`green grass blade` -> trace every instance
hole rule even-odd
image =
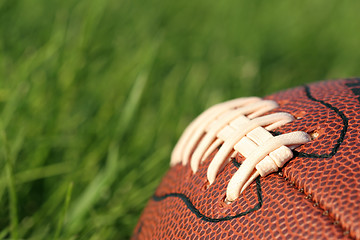
[[[63,210],[60,216],[57,227],[55,233],[55,235],[53,239],[55,240],[59,239],[60,234],[64,223],[64,220],[66,216],[68,209],[70,203],[73,186],[73,182],[71,182],[68,187],[66,194]]]
[[[7,185],[9,198],[10,220],[11,225],[10,228],[11,238],[15,240],[18,239],[18,210],[17,206],[18,200],[15,186],[14,179],[13,168],[12,163],[9,157],[8,149],[7,148],[8,144],[6,134],[3,129],[1,124],[0,129],[0,133],[3,159],[5,159],[5,169]]]

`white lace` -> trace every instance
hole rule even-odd
[[[259,175],[263,177],[273,172],[275,172],[293,157],[292,149],[311,140],[307,133],[299,131],[273,136],[269,131],[273,130],[295,119],[289,114],[284,112],[273,113],[267,115],[263,115],[279,106],[274,101],[253,97],[248,98],[241,98],[218,104],[210,108],[195,119],[186,129],[173,150],[171,158],[171,164],[172,166],[181,162],[184,166],[190,161],[191,168],[194,173],[198,170],[199,164],[203,161],[218,147],[222,145],[212,160],[207,171],[207,178],[210,184],[214,182],[219,171],[221,171],[230,160],[239,152],[245,159],[238,170],[232,177],[227,187],[226,196],[226,202],[233,202]]]

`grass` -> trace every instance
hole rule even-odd
[[[257,95],[262,96],[282,89],[317,80],[360,75],[359,32],[360,16],[358,12],[360,2],[327,0],[311,1],[255,1],[229,0],[213,2],[202,0],[187,1],[89,0],[72,1],[68,0],[0,0],[0,239],[128,239],[144,206],[167,169],[171,150],[184,128],[195,116],[214,103],[242,96]]]

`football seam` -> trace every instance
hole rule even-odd
[[[332,110],[341,118],[343,123],[343,127],[340,133],[340,137],[338,138],[337,142],[332,149],[330,153],[326,154],[321,154],[309,153],[299,152],[294,150],[294,157],[299,157],[320,158],[329,158],[335,155],[343,141],[347,132],[348,126],[348,119],[342,111],[335,107],[330,104],[318,99],[314,98],[311,94],[309,86],[306,85],[304,86],[306,95],[310,100],[320,103],[326,107]]]
[[[326,107],[332,110],[342,119],[343,125],[341,132],[336,144],[335,144],[330,153],[326,154],[319,154],[299,152],[294,150],[294,157],[323,158],[330,158],[334,156],[337,152],[344,139],[347,132],[348,126],[348,119],[342,111],[328,103],[324,101],[314,98],[311,93],[309,86],[305,85],[304,87],[306,95],[310,100],[320,103]],[[283,178],[287,182],[294,188],[303,193],[306,197],[308,199],[314,203],[312,207],[316,207],[319,209],[323,210],[323,215],[326,216],[332,220],[334,224],[339,226],[344,232],[344,233],[348,233],[350,229],[348,229],[344,226],[337,220],[335,216],[331,216],[329,209],[325,208],[326,207],[321,207],[320,202],[320,198],[318,202],[312,197],[312,193],[306,194],[304,193],[304,189],[299,186],[295,185],[295,181],[289,177],[284,176],[279,171],[279,176]]]
[[[191,201],[190,198],[183,193],[176,193],[176,192],[165,194],[161,196],[154,194],[152,198],[156,202],[164,200],[169,197],[175,197],[181,199],[189,210],[196,215],[196,217],[208,222],[219,222],[226,221],[241,217],[258,210],[262,207],[263,201],[262,191],[260,177],[257,177],[255,181],[256,183],[256,192],[258,199],[258,201],[256,205],[245,211],[237,214],[235,215],[230,215],[225,217],[219,218],[212,218],[205,215],[201,213]],[[239,168],[241,164],[234,159],[231,160],[233,161],[231,161],[235,167]]]
[[[324,207],[321,207],[320,203],[318,202],[314,199],[313,198],[311,193],[308,194],[304,193],[304,189],[302,188],[301,188],[295,184],[295,181],[291,181],[289,177],[284,177],[281,171],[278,174],[279,177],[284,178],[282,179],[295,189],[304,194],[305,198],[314,203],[315,204],[312,204],[313,207],[323,211],[322,215],[324,216],[328,216],[328,217],[333,223],[335,225],[339,227],[343,230],[344,235],[349,235],[350,233],[350,229],[348,229],[344,226],[343,226],[339,220],[336,220],[336,218],[332,216],[331,217],[331,212]],[[354,238],[351,236],[350,236],[350,237]]]

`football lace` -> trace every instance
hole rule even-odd
[[[216,148],[220,147],[218,151],[210,163],[207,172],[207,178],[211,186],[215,180],[217,175],[237,153],[241,154],[245,159],[230,180],[227,187],[225,202],[230,203],[237,199],[240,195],[259,175],[263,177],[273,172],[275,172],[294,156],[292,150],[297,147],[310,141],[311,139],[309,135],[303,131],[299,131],[282,134],[275,136],[269,132],[288,123],[292,122],[294,118],[291,114],[283,112],[267,113],[279,106],[275,101],[262,99],[257,97],[249,97],[245,98],[239,98],[215,105],[204,112],[200,115],[187,127],[173,150],[171,157],[171,166],[181,163],[185,165],[189,163],[194,174],[198,170],[199,166]]]

